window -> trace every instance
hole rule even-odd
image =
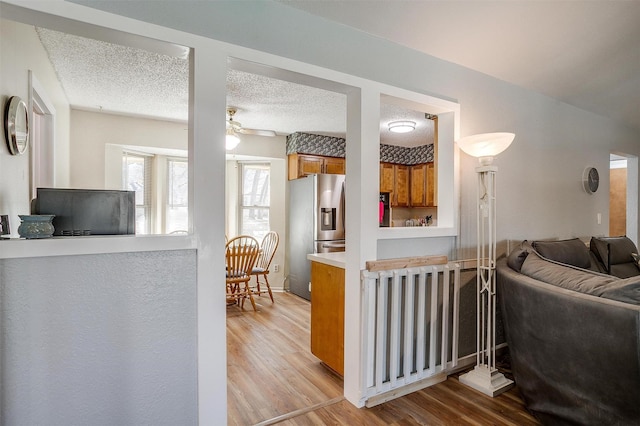
[[[188,231],[188,161],[185,159],[168,159],[167,172],[168,181],[167,186],[166,224],[165,228],[167,233],[176,232]]]
[[[125,190],[130,190],[135,191],[135,200],[136,234],[149,234],[151,229],[151,179],[152,171],[151,169],[153,157],[148,155],[136,154],[124,151],[122,159],[123,163],[122,172],[122,185]]]
[[[269,221],[270,193],[270,164],[266,163],[239,163],[240,175],[240,195],[239,218],[238,218],[240,234],[252,236],[260,240],[270,231]]]

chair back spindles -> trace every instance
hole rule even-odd
[[[250,236],[239,236],[229,240],[226,246],[226,265],[227,269],[226,274],[227,300],[237,301],[241,300],[241,307],[243,307],[244,299],[249,297],[254,310],[256,310],[255,302],[249,287],[249,281],[259,253],[259,245],[257,240]]]
[[[259,295],[265,290],[261,290],[261,277],[272,302],[274,302],[273,294],[267,277],[269,273],[269,268],[279,244],[279,235],[274,231],[270,231],[264,237],[261,244],[261,252],[258,260],[252,271],[252,275],[256,276],[255,285],[252,289],[253,292]]]

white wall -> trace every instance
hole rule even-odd
[[[0,321],[3,325],[0,343],[2,348],[0,410],[0,423],[4,425],[197,425],[196,304],[195,250],[176,250],[162,252],[128,253],[0,260],[1,282]]]
[[[65,186],[69,181],[68,167],[69,155],[69,107],[68,103],[45,51],[40,42],[34,27],[3,19],[0,22],[0,91],[1,113],[3,118],[5,105],[11,96],[19,96],[28,106],[28,71],[31,70],[44,88],[56,109],[55,138],[55,180],[58,185]],[[12,156],[6,145],[3,121],[0,151],[0,214],[9,214],[12,236],[18,236],[17,229],[20,223],[18,214],[29,214],[30,192],[30,172],[29,149],[22,155]]]
[[[116,146],[126,145],[167,149],[177,149],[186,151],[188,147],[187,123],[183,123],[134,117],[72,109],[71,114],[71,143],[70,186],[76,188],[99,189],[121,189],[122,155],[122,149],[111,149]],[[104,161],[109,157],[111,161]]]

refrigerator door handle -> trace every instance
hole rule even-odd
[[[339,242],[341,243],[324,243],[322,244],[322,248],[345,248],[345,243],[343,242]]]
[[[346,189],[345,183],[343,180],[342,184],[341,201],[340,199],[341,207],[342,222],[343,228],[343,233],[346,227],[345,224],[345,219],[346,213],[345,215],[346,197],[346,193],[345,195]]]

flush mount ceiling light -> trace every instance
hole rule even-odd
[[[416,123],[412,121],[407,121],[403,120],[401,121],[394,121],[389,123],[388,126],[389,131],[396,133],[406,133],[415,130]]]

